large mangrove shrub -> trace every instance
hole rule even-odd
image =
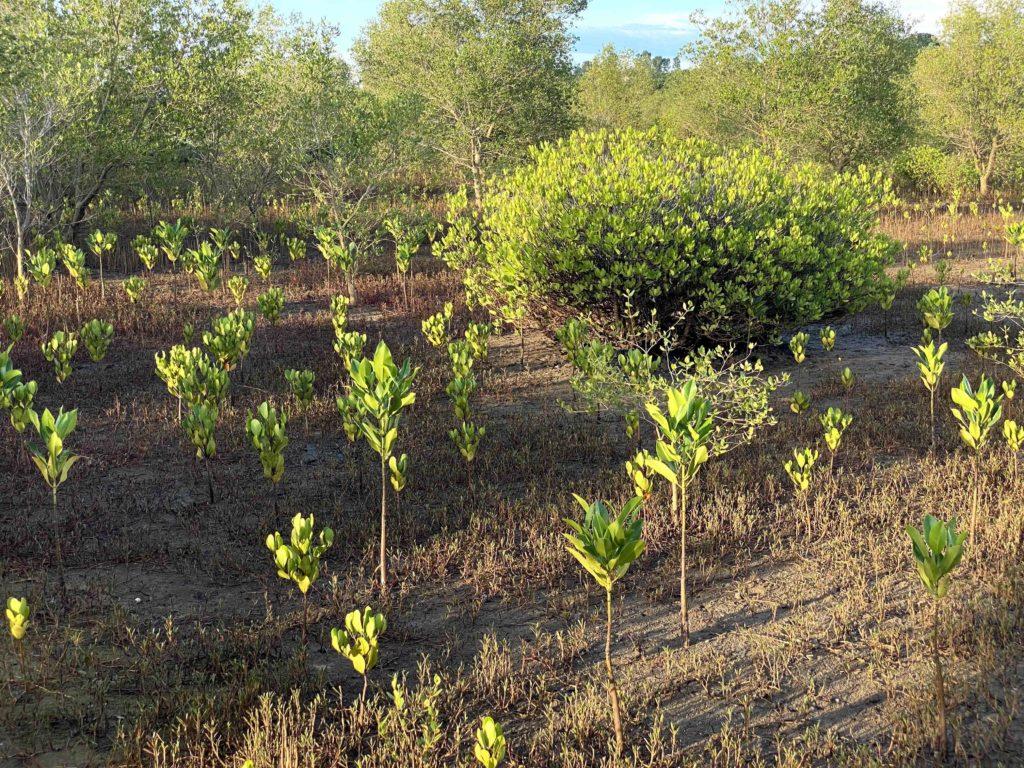
[[[880,208],[894,200],[887,180],[864,171],[838,175],[810,165],[791,166],[779,158],[751,148],[726,151],[699,140],[680,141],[657,131],[574,132],[569,138],[535,148],[529,162],[492,182],[478,218],[479,236],[447,249],[444,255],[451,264],[465,267],[470,294],[510,317],[526,312],[543,313],[588,312],[604,320],[654,312],[663,327],[676,324],[682,341],[743,339],[763,335],[780,327],[808,323],[837,312],[859,309],[880,296],[889,282],[883,271],[897,249],[893,241],[876,230]],[[464,218],[478,215],[465,208]]]

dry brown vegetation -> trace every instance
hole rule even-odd
[[[93,365],[80,353],[70,379],[58,386],[38,347],[53,328],[78,325],[72,284],[63,279],[20,305],[8,290],[3,312],[20,311],[29,329],[11,353],[26,377],[40,381],[39,405],[80,409],[72,447],[84,457],[61,493],[69,603],[62,608],[55,585],[47,491],[6,419],[0,427],[0,594],[27,595],[35,610],[23,665],[6,638],[0,656],[0,765],[211,766],[430,766],[472,765],[473,730],[485,713],[505,724],[511,766],[857,766],[930,764],[934,721],[926,631],[928,599],[915,580],[904,526],[929,513],[945,518],[968,510],[972,478],[946,407],[950,384],[981,369],[962,343],[979,322],[959,303],[941,397],[938,449],[929,453],[927,401],[909,348],[918,341],[917,297],[934,279],[934,262],[919,267],[887,316],[877,309],[833,323],[838,335],[835,353],[812,349],[778,399],[779,422],[748,445],[708,464],[691,495],[691,645],[683,649],[676,626],[677,534],[663,489],[644,508],[647,551],[618,591],[615,651],[626,716],[626,755],[614,758],[602,675],[601,597],[565,553],[561,537],[573,492],[622,502],[630,492],[621,466],[634,450],[617,416],[567,413],[569,371],[554,343],[538,331],[527,336],[525,369],[514,334],[494,338],[479,397],[485,435],[469,491],[463,464],[447,435],[453,417],[444,390],[448,363],[422,339],[419,322],[449,299],[460,306],[459,279],[427,257],[417,257],[410,309],[384,255],[359,276],[350,325],[421,365],[415,406],[404,420],[400,449],[410,455],[411,477],[389,529],[394,588],[383,602],[373,583],[379,483],[368,447],[346,442],[334,403],[342,364],[332,351],[328,301],[341,285],[327,286],[319,258],[279,268],[271,281],[285,289],[286,312],[276,328],[261,321],[218,431],[214,504],[153,365],[153,354],[179,341],[184,322],[201,328],[232,305],[226,292],[204,293],[183,274],[154,276],[144,301],[132,306],[117,287],[101,305],[95,281],[82,302],[82,316],[110,319],[117,331],[106,361]],[[945,617],[952,764],[1017,765],[1024,761],[1024,513],[1024,483],[1001,442],[983,458],[981,536],[955,577]],[[922,243],[951,258],[950,285],[970,293],[987,255],[1000,256],[998,215],[964,215],[955,224],[932,212],[889,221],[915,262]],[[300,609],[293,589],[276,577],[263,538],[299,510],[332,527],[338,536],[313,592],[310,653],[299,653]],[[244,415],[264,398],[286,405],[285,368],[313,368],[317,393],[307,421],[292,419],[284,480],[272,492],[245,438]],[[368,706],[357,703],[361,681],[330,647],[328,633],[351,609],[369,602],[389,617]],[[820,473],[806,504],[794,498],[781,464],[794,447],[810,444],[821,432],[815,415],[832,404],[855,415],[830,478]],[[782,347],[762,350],[770,370],[791,369],[793,361]],[[811,409],[797,417],[783,403],[796,387],[810,396]],[[409,691],[401,713],[391,700],[393,674]],[[838,383],[844,365],[858,376],[851,393]],[[1021,419],[1020,397],[1005,406],[1006,416]],[[469,317],[463,305],[454,324],[461,331]]]

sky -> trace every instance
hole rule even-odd
[[[656,55],[674,57],[684,45],[694,39],[695,33],[690,20],[692,12],[700,10],[710,16],[722,15],[727,9],[725,0],[592,0],[574,28],[577,39],[573,56],[578,62],[587,60],[600,51],[605,44],[612,43],[618,49],[647,50]],[[365,24],[374,18],[380,4],[380,0],[269,0],[272,6],[285,15],[295,13],[310,19],[325,19],[341,28],[340,48],[346,52]],[[892,4],[913,23],[917,31],[938,32],[940,19],[949,8],[950,0],[896,0]]]

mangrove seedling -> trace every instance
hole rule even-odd
[[[26,322],[18,315],[13,313],[5,318],[3,324],[3,329],[5,334],[14,345],[23,337],[26,327]]]
[[[813,468],[819,457],[819,452],[812,448],[806,448],[800,449],[793,449],[793,459],[785,461],[784,468],[791,481],[798,496],[805,496],[810,489]]]
[[[908,525],[906,531],[911,540],[916,569],[923,585],[933,599],[932,634],[932,653],[934,669],[934,687],[937,717],[936,750],[940,760],[946,755],[946,708],[943,672],[939,641],[940,617],[940,602],[949,591],[949,575],[962,559],[966,534],[956,532],[957,522],[955,516],[948,524],[930,515],[925,515],[921,531]]]
[[[372,359],[365,358],[350,363],[351,394],[358,408],[360,432],[380,458],[381,498],[380,555],[379,571],[381,590],[387,592],[386,550],[387,474],[388,462],[393,452],[402,410],[415,402],[415,394],[412,390],[412,383],[419,369],[413,369],[407,359],[400,368],[394,363],[391,352],[382,340],[378,345]]]
[[[832,351],[834,348],[836,340],[836,331],[830,326],[823,326],[820,331],[820,339],[822,346],[825,351]]]
[[[793,355],[795,361],[798,365],[806,359],[806,346],[809,340],[809,335],[804,332],[798,332],[792,336],[789,342],[789,348]]]
[[[257,297],[257,304],[264,318],[272,325],[276,325],[279,320],[284,307],[284,295],[283,290],[279,287],[271,287],[264,293]]]
[[[157,247],[150,238],[145,235],[140,234],[133,239],[132,244],[137,257],[147,271],[151,271],[155,268],[159,252]]]
[[[272,552],[279,577],[293,582],[301,593],[303,602],[302,625],[302,644],[305,649],[308,620],[308,592],[319,576],[321,561],[324,554],[333,544],[334,534],[331,528],[325,526],[318,537],[314,540],[314,516],[303,517],[301,513],[297,513],[292,519],[292,526],[289,541],[286,542],[278,531],[266,537],[266,547]]]
[[[798,414],[802,413],[810,407],[810,400],[802,391],[798,390],[793,393],[790,403],[790,409],[793,413]]]
[[[71,361],[78,347],[78,333],[59,330],[54,332],[50,339],[41,345],[41,350],[45,359],[53,365],[57,382],[62,384],[72,372]]]
[[[1003,394],[997,394],[994,382],[982,373],[977,389],[973,389],[967,377],[963,377],[960,386],[951,389],[951,397],[955,407],[950,409],[960,427],[959,433],[963,442],[973,454],[973,463],[972,502],[970,532],[970,543],[973,548],[975,540],[977,519],[980,502],[980,453],[988,441],[991,431],[1001,419]]]
[[[90,235],[87,242],[91,251],[98,261],[99,273],[99,278],[101,290],[101,300],[105,300],[104,272],[103,265],[103,259],[104,255],[112,252],[117,242],[117,236],[114,232],[106,233],[97,230]]]
[[[331,643],[334,650],[350,661],[355,671],[363,677],[362,699],[365,701],[368,683],[368,673],[376,666],[379,656],[379,641],[387,626],[386,617],[381,613],[375,612],[367,605],[363,611],[353,610],[346,615],[344,629],[336,628],[331,629]]]
[[[24,639],[28,627],[30,623],[30,607],[26,598],[9,597],[6,604],[6,609],[5,613],[11,637],[16,641],[20,641]]]
[[[136,303],[141,299],[146,287],[146,281],[143,277],[133,275],[125,279],[123,283],[123,288],[127,297],[132,304]]]
[[[333,347],[338,355],[347,369],[355,359],[362,356],[367,339],[366,334],[356,331],[344,331],[337,335]]]
[[[570,519],[563,520],[572,532],[563,534],[567,541],[566,549],[606,592],[605,662],[609,700],[611,707],[617,754],[622,755],[624,744],[619,696],[612,663],[611,650],[613,617],[612,604],[613,589],[616,582],[624,576],[633,562],[643,553],[645,546],[642,536],[642,523],[637,513],[643,501],[637,496],[626,502],[619,513],[614,515],[604,501],[588,502],[574,494],[575,499],[585,513],[581,523]]]
[[[77,409],[66,412],[61,407],[55,417],[48,408],[40,414],[29,410],[29,418],[40,440],[41,445],[29,445],[32,460],[51,492],[53,524],[55,536],[55,549],[58,568],[60,592],[63,600],[66,593],[62,547],[62,526],[58,516],[58,489],[67,479],[70,470],[80,457],[67,449],[65,443],[75,429],[77,422]]]
[[[917,308],[921,316],[924,326],[930,330],[936,331],[941,342],[942,336],[942,331],[952,323],[953,317],[952,304],[954,300],[945,286],[928,290],[917,303]]]
[[[249,286],[249,280],[245,275],[236,274],[227,281],[227,286],[235,301],[236,307],[241,307],[244,301],[245,295]]]
[[[42,287],[48,287],[56,269],[56,254],[54,250],[48,247],[43,247],[34,252],[26,251],[27,257],[26,267],[33,280]]]
[[[170,264],[174,265],[181,255],[185,240],[189,233],[188,229],[179,218],[173,224],[161,220],[154,229],[153,233],[160,246],[161,250]]]
[[[351,302],[347,296],[338,295],[331,298],[330,303],[330,308],[331,322],[334,333],[336,339],[338,339],[347,331],[348,313]]]
[[[667,390],[666,411],[662,412],[656,403],[648,403],[645,408],[659,431],[656,447],[656,457],[648,456],[645,463],[672,485],[672,513],[677,513],[680,527],[680,630],[685,644],[689,643],[689,629],[686,587],[686,558],[687,490],[700,468],[709,459],[709,450],[714,432],[714,417],[710,401],[700,395],[695,381],[689,380],[680,388],[671,388]]]
[[[93,362],[99,362],[105,357],[114,333],[114,327],[108,322],[100,319],[94,318],[83,325],[80,333],[90,357]]]
[[[86,263],[86,257],[84,252],[80,249],[70,244],[66,243],[61,246],[60,254],[62,262],[69,275],[75,282],[80,289],[84,290],[87,284],[89,273]]]
[[[476,742],[474,746],[474,755],[483,768],[499,768],[506,755],[507,746],[502,726],[490,717],[486,716],[482,718],[480,727],[476,731]]]
[[[38,390],[38,385],[35,380],[17,382],[7,390],[6,395],[7,406],[9,410],[10,420],[15,432],[22,433],[31,421],[30,416],[33,412],[34,398]]]
[[[846,414],[840,409],[835,407],[830,407],[818,417],[824,432],[823,438],[830,452],[829,461],[829,475],[833,472],[835,455],[839,448],[845,431],[852,423],[853,419],[852,415]]]
[[[937,348],[934,341],[912,348],[918,360],[918,367],[920,378],[929,393],[929,409],[931,446],[934,450],[935,442],[935,396],[941,381],[941,376],[945,365],[944,356],[948,348],[948,343],[941,343]]]
[[[845,367],[840,375],[840,382],[845,390],[850,393],[855,383],[855,377],[852,371],[849,367]]]
[[[265,254],[261,254],[253,259],[253,267],[258,276],[265,282],[268,281],[272,271],[273,265],[271,257]]]
[[[250,413],[246,425],[246,432],[259,457],[265,478],[275,484],[279,482],[284,473],[284,451],[289,442],[286,435],[287,415],[283,411],[279,414],[268,401],[264,401],[259,405],[255,414]]]
[[[184,429],[196,451],[196,459],[204,464],[207,472],[207,480],[209,499],[211,504],[215,502],[213,479],[213,472],[211,461],[216,455],[215,429],[219,416],[219,410],[216,405],[208,402],[200,402],[191,406],[182,423]]]
[[[446,302],[442,310],[432,315],[422,322],[421,327],[423,333],[430,346],[440,349],[449,343],[449,328],[454,312],[454,303]]]
[[[313,387],[315,378],[313,371],[307,370],[288,369],[284,373],[287,382],[298,409],[304,416],[313,399],[314,393]]]

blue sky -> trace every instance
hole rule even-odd
[[[590,0],[589,6],[576,25],[574,31],[578,38],[575,48],[576,60],[587,60],[609,42],[620,48],[638,51],[645,50],[668,57],[674,57],[681,47],[695,37],[690,17],[695,10],[702,10],[709,15],[720,15],[726,11],[726,0]],[[297,13],[310,19],[325,19],[341,27],[342,35],[338,45],[346,51],[364,25],[374,17],[380,4],[380,0],[270,0],[271,5],[284,14]],[[937,32],[938,21],[948,8],[950,0],[899,0],[892,3],[922,31]]]

